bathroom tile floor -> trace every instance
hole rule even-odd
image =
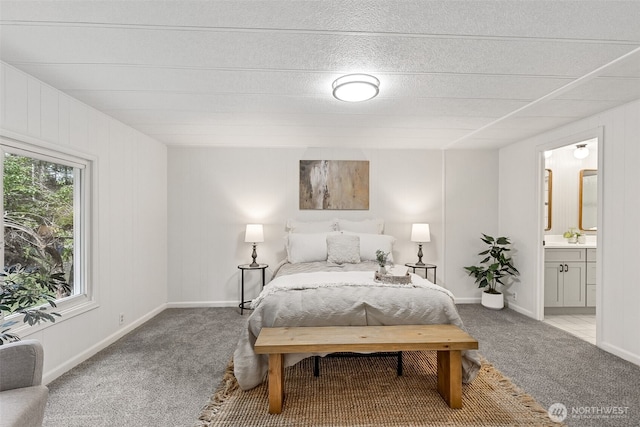
[[[570,333],[592,344],[596,345],[596,326],[595,315],[546,315],[544,321],[544,322]]]

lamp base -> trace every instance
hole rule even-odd
[[[423,244],[419,243],[419,249],[417,254],[418,258],[418,260],[415,264],[415,265],[420,266],[424,266],[425,264],[422,260],[423,253],[422,250],[422,245]]]
[[[257,254],[256,249],[256,245],[254,242],[253,247],[252,255],[252,260],[253,260],[251,264],[248,265],[251,267],[257,267],[260,265],[256,262]]]

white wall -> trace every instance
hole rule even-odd
[[[165,146],[22,72],[7,64],[0,62],[0,132],[4,136],[36,144],[54,146],[86,155],[96,159],[97,167],[97,202],[93,228],[94,271],[93,280],[99,307],[75,317],[62,319],[33,334],[21,337],[38,339],[43,343],[45,351],[44,382],[49,381],[93,354],[165,307],[167,296],[166,262],[167,246],[166,174],[167,151]],[[125,324],[119,325],[119,313],[125,314]]]
[[[597,341],[600,347],[640,365],[640,292],[636,268],[640,255],[640,224],[638,220],[640,209],[640,149],[640,100],[625,105],[509,146],[500,151],[500,233],[512,235],[518,246],[518,263],[522,275],[518,290],[518,309],[535,317],[540,317],[539,271],[541,259],[540,239],[538,186],[539,150],[548,148],[550,144],[592,131],[602,126],[604,133],[603,141],[599,147],[600,166],[599,177],[603,187],[603,207],[598,234],[598,244]]]
[[[438,265],[438,283],[454,290],[456,296],[466,301],[480,296],[472,280],[464,276],[461,263],[474,262],[474,252],[469,253],[469,241],[479,237],[481,231],[491,232],[497,228],[497,190],[495,169],[479,176],[467,175],[470,170],[480,172],[474,162],[479,155],[497,166],[497,152],[458,152],[447,165],[447,173],[462,177],[463,182],[448,179],[454,187],[451,216],[454,227],[445,229],[449,213],[444,211],[445,178],[443,153],[439,151],[370,149],[210,148],[191,148],[171,147],[169,152],[169,301],[172,306],[229,305],[238,304],[240,280],[237,265],[250,262],[251,245],[243,242],[245,224],[255,222],[265,224],[265,242],[258,245],[258,261],[270,264],[269,277],[275,265],[284,258],[284,225],[287,219],[314,220],[334,218],[361,219],[379,217],[385,219],[385,232],[398,238],[394,249],[395,261],[401,263],[417,261],[417,247],[410,240],[411,223],[428,222],[431,228],[431,242],[423,245],[424,261]],[[370,209],[366,211],[300,211],[298,205],[299,161],[305,159],[370,160]],[[494,202],[483,207],[479,219],[475,208],[476,194],[487,191]],[[247,278],[246,291],[248,300],[257,294],[259,286],[256,275]],[[447,254],[452,254],[452,262],[447,261]],[[456,280],[447,280],[450,273]]]
[[[469,277],[463,267],[477,264],[480,260],[477,254],[486,248],[481,239],[481,233],[496,236],[498,228],[498,215],[497,211],[498,201],[498,150],[487,150],[485,151],[445,151],[445,201],[446,225],[445,268],[448,288],[454,293],[457,302],[476,303],[480,301],[482,289],[477,288],[473,278]]]

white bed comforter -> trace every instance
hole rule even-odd
[[[277,277],[268,284],[253,303],[254,311],[249,318],[240,338],[234,354],[234,372],[240,387],[246,391],[264,382],[268,372],[268,355],[256,355],[252,348],[262,327],[308,326],[351,326],[374,325],[429,324],[453,324],[462,328],[463,324],[455,307],[452,294],[447,290],[412,273],[412,283],[408,285],[395,285],[376,283],[373,279],[374,272],[370,271],[339,271],[299,273]],[[471,382],[479,372],[480,360],[477,351],[465,351],[463,355],[463,382]],[[312,354],[287,354],[285,358],[285,366],[293,365]]]

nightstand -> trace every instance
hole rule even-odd
[[[241,302],[239,306],[242,316],[244,310],[252,310],[245,306],[251,303],[251,301],[245,301],[244,296],[244,283],[245,285],[244,277],[245,271],[256,270],[262,270],[262,286],[264,289],[265,283],[265,271],[269,264],[259,264],[256,266],[252,266],[249,264],[244,264],[242,265],[238,265],[238,267],[241,271]]]
[[[422,265],[420,265],[413,263],[406,263],[405,266],[406,266],[413,269],[414,274],[416,269],[425,269],[425,280],[427,277],[427,273],[429,269],[433,270],[433,281],[432,281],[435,285],[436,281],[436,274],[437,266],[432,264],[428,264],[426,263]]]

